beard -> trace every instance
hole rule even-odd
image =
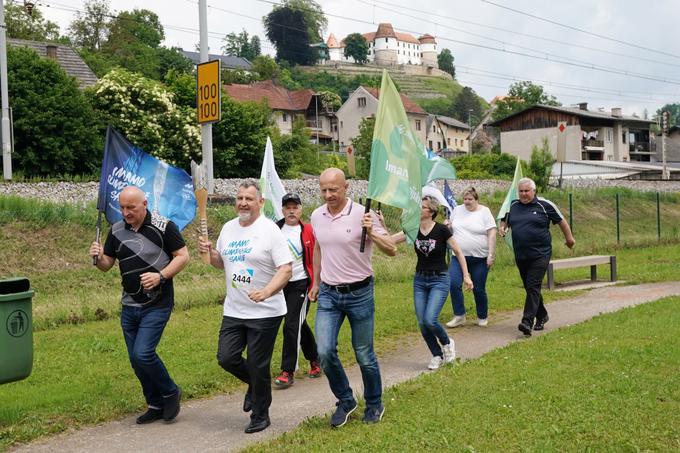
[[[251,219],[252,215],[251,212],[239,212],[238,215],[239,221],[242,222],[247,222]]]

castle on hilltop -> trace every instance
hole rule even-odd
[[[420,65],[434,68],[438,68],[437,57],[438,53],[436,39],[428,33],[416,39],[412,34],[395,32],[390,23],[380,23],[376,32],[364,33],[364,37],[368,43],[368,61],[381,66],[408,65]],[[344,57],[344,39],[339,43],[332,32],[326,42],[330,61],[354,63],[353,57]]]

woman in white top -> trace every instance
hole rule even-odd
[[[488,300],[485,288],[488,272],[494,261],[497,227],[489,208],[478,203],[479,196],[473,187],[468,187],[463,193],[464,204],[454,207],[451,219],[454,237],[463,253],[474,287],[473,291],[478,321],[478,325],[485,327],[488,322]],[[457,327],[463,325],[466,319],[463,291],[462,292],[463,271],[457,260],[452,259],[449,266],[450,278],[450,291],[454,314],[454,318],[447,323],[447,327]]]

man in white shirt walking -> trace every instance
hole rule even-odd
[[[282,290],[292,275],[292,258],[283,235],[277,225],[259,214],[264,202],[257,182],[247,180],[240,185],[236,197],[236,207],[238,217],[224,224],[214,249],[209,240],[199,240],[199,251],[210,253],[210,263],[216,268],[225,270],[227,293],[224,303],[224,314],[219,336],[217,358],[219,365],[249,386],[242,406],[245,412],[252,411],[250,424],[245,429],[246,434],[265,430],[270,424],[268,409],[272,402],[270,365],[276,337],[281,321],[286,313],[286,305]],[[242,355],[247,346],[248,353],[245,360]]]

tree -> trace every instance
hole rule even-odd
[[[660,108],[656,113],[659,118],[661,117],[663,111],[670,111],[669,127],[676,126],[680,126],[680,103],[669,103]]]
[[[481,105],[478,97],[472,88],[466,86],[458,95],[453,105],[453,116],[459,120],[466,123],[469,121],[471,122],[470,127],[474,124],[478,124],[481,119],[483,113]]]
[[[277,61],[287,61],[292,64],[311,65],[316,61],[316,53],[310,45],[312,41],[307,27],[305,14],[299,10],[286,6],[276,6],[263,20],[266,34],[269,41],[273,43],[277,50],[276,57]]]
[[[172,70],[184,73],[192,73],[194,69],[194,65],[192,61],[183,55],[180,48],[176,47],[169,48],[161,46],[156,49],[156,53],[159,61],[159,79],[164,80],[168,72]]]
[[[147,9],[135,9],[132,11],[124,11],[111,21],[110,26],[110,32],[107,44],[115,48],[116,44],[134,42],[141,43],[153,48],[157,48],[165,37],[163,28],[157,14]]]
[[[533,179],[537,187],[537,191],[545,191],[548,186],[550,177],[555,159],[550,149],[548,140],[545,136],[543,139],[541,149],[537,146],[532,147],[532,152],[530,160],[528,164],[527,173],[529,178]]]
[[[269,80],[277,78],[280,70],[279,67],[274,59],[267,55],[261,55],[252,60],[252,69],[258,76],[258,80]]]
[[[8,48],[8,85],[14,120],[13,127],[15,148],[13,154],[13,162],[16,169],[27,176],[51,176],[85,174],[95,174],[101,163],[103,144],[100,134],[101,125],[74,78],[67,75],[55,61],[39,56],[35,51],[25,48]]]
[[[38,8],[37,5],[33,7],[32,14],[28,14],[23,6],[9,2],[5,2],[4,8],[6,31],[8,38],[22,39],[38,41],[57,41],[60,39],[59,30],[59,25],[53,22],[45,20],[42,13]]]
[[[358,179],[368,179],[371,162],[371,149],[373,140],[373,136],[375,124],[375,116],[371,116],[362,119],[359,128],[359,135],[351,140],[355,156],[355,166]]]
[[[173,95],[159,82],[146,78],[139,74],[118,68],[111,71],[97,83],[91,93],[91,101],[104,123],[110,124],[119,130],[133,143],[153,155],[173,165],[188,169],[191,159],[200,159],[200,129],[197,124],[195,109],[179,106],[173,102]]]
[[[328,23],[321,7],[318,3],[312,0],[284,0],[283,5],[287,6],[294,10],[298,10],[303,14],[308,33],[312,43],[323,42],[323,33],[325,32]]]
[[[161,57],[158,51],[160,43],[164,38],[164,31],[157,15],[149,10],[140,10],[136,9],[132,11],[123,11],[110,22],[109,33],[107,40],[102,46],[102,53],[112,66],[120,66],[130,71],[137,72],[147,77],[160,80],[161,76]]]
[[[533,105],[539,104],[557,106],[561,105],[554,96],[545,93],[541,85],[534,84],[530,81],[515,82],[511,85],[507,96],[496,103],[496,109],[493,115],[494,120],[499,120]]]
[[[89,0],[84,5],[84,12],[77,12],[76,17],[71,23],[68,29],[69,33],[68,35],[74,45],[78,47],[92,51],[100,49],[109,31],[109,18],[111,14],[108,0]]]
[[[270,110],[264,102],[237,102],[226,96],[222,96],[222,120],[213,125],[214,167],[215,178],[234,178],[259,177],[267,136],[271,131]]]
[[[437,58],[438,62],[438,68],[450,74],[455,80],[455,73],[454,58],[450,50],[445,48],[439,54]]]
[[[260,41],[259,37],[255,35],[249,38],[248,32],[244,29],[241,33],[237,34],[232,32],[226,35],[224,39],[225,44],[222,48],[224,54],[227,55],[246,58],[252,62],[261,53]]]
[[[353,33],[344,38],[345,45],[344,56],[347,58],[352,57],[356,63],[364,65],[368,60],[368,43],[363,35],[357,33]]]

